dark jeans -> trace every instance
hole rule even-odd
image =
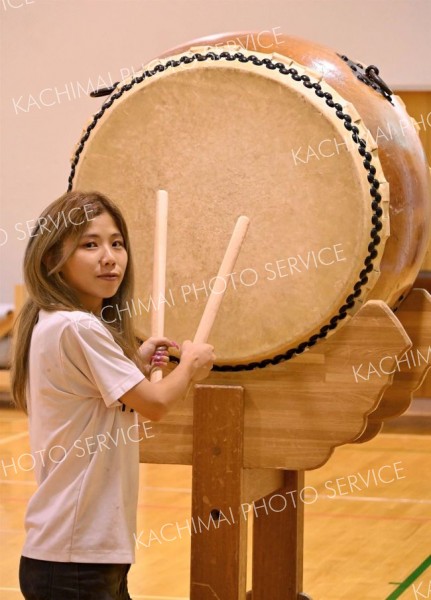
[[[127,574],[131,565],[125,564],[69,563],[39,560],[21,556],[19,571],[20,588],[25,600],[131,600],[127,587]]]

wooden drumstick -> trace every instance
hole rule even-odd
[[[194,342],[206,342],[208,338],[227,287],[225,276],[231,274],[238,256],[249,225],[249,219],[245,216],[240,216],[237,221],[218,273],[217,278],[207,302],[197,330],[194,338]]]
[[[153,309],[151,315],[151,336],[162,337],[164,334],[164,311],[165,303],[162,301],[165,296],[166,268],[167,238],[168,202],[168,193],[163,190],[158,190],[156,197],[156,214],[155,225],[154,248],[153,276],[152,291]],[[150,382],[156,382],[161,380],[163,376],[161,368],[155,368],[151,371],[150,378]],[[167,349],[164,346],[159,349]]]

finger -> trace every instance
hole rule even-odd
[[[151,362],[161,362],[164,364],[168,364],[169,360],[169,358],[168,356],[158,355],[152,358]]]
[[[156,347],[156,350],[154,354],[152,355],[151,360],[155,359],[156,360],[160,360],[165,357],[169,356],[166,346],[158,346],[160,347]]]
[[[174,348],[180,349],[180,345],[176,342],[172,340],[168,340],[167,344],[169,348],[170,347],[176,347]]]
[[[162,343],[160,343],[160,340],[158,340],[156,346],[156,351],[161,352],[163,351],[167,351],[167,346]]]
[[[162,359],[167,358],[169,357],[169,353],[166,351],[157,351],[152,355],[151,360],[156,359]]]
[[[169,362],[169,356],[167,355],[159,354],[155,353],[151,358],[151,363],[156,362],[160,362],[164,364],[168,364]]]
[[[171,347],[175,347],[179,349],[179,347],[178,343],[166,337],[162,337],[157,339],[157,344],[155,345],[165,345],[166,347],[167,348]]]

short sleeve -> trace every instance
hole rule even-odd
[[[125,393],[146,378],[135,363],[126,356],[111,334],[95,316],[86,316],[82,319],[68,321],[62,332],[60,339],[60,353],[62,362],[67,372],[67,366],[72,363],[80,376],[84,375],[95,387],[95,394],[100,395],[104,401],[107,407],[120,406],[119,398]]]

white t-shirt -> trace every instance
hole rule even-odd
[[[29,502],[25,519],[26,539],[22,553],[26,557],[60,562],[135,563],[135,542],[139,468],[139,440],[143,438],[136,412],[126,411],[117,399],[145,378],[137,366],[126,356],[109,331],[95,315],[81,311],[39,311],[39,319],[33,330],[29,356],[29,377],[27,390],[30,442],[38,488]]]

